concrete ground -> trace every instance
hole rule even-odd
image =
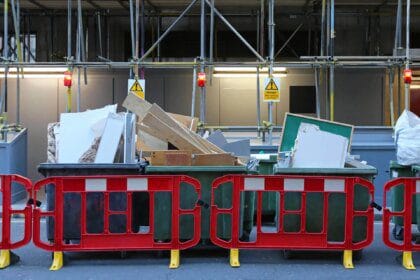
[[[228,255],[226,250],[217,249],[213,250],[190,250],[182,252],[180,268],[172,270],[168,268],[169,260],[167,254],[159,255],[155,252],[130,252],[125,259],[121,259],[121,254],[117,252],[107,253],[66,253],[67,262],[62,270],[54,272],[48,270],[51,263],[51,254],[35,247],[31,244],[15,251],[21,258],[20,262],[10,267],[0,271],[0,279],[38,279],[69,279],[73,280],[94,279],[216,279],[338,279],[420,279],[420,271],[408,271],[403,268],[398,260],[400,254],[386,247],[382,241],[382,224],[378,222],[375,226],[375,240],[371,246],[364,250],[363,257],[361,261],[355,261],[355,269],[345,270],[341,264],[341,253],[314,253],[294,252],[291,259],[284,259],[281,252],[277,250],[242,250],[240,256],[241,268],[231,268],[228,263]],[[13,222],[13,231],[21,231],[23,227],[22,221],[18,219]],[[414,253],[414,263],[420,267],[420,253]]]

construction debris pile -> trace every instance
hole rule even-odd
[[[151,104],[144,100],[130,93],[122,105],[138,117],[137,124],[137,149],[141,156],[149,160],[151,165],[165,165],[169,166],[178,165],[187,166],[191,165],[196,166],[235,165],[240,163],[235,156],[209,141],[205,139],[196,133],[198,122],[197,118],[192,118],[176,114],[167,113],[156,104]],[[172,145],[173,149],[169,149]]]
[[[61,114],[59,123],[53,123],[48,125],[48,142],[47,157],[49,163],[114,163],[123,162],[121,154],[125,152],[123,143],[128,143],[131,137],[127,137],[126,131],[130,132],[130,126],[132,126],[131,133],[134,133],[134,118],[131,123],[128,120],[132,119],[132,115],[125,113],[116,113],[117,105],[108,105],[103,108],[77,113],[65,113]]]

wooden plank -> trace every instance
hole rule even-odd
[[[124,107],[135,114],[136,114],[139,119],[138,121],[141,122],[149,110],[152,106],[150,103],[140,98],[135,95],[130,93],[126,98],[123,103],[123,107]]]
[[[143,131],[138,131],[137,136],[138,136],[137,140],[136,147],[138,151],[147,151],[164,150],[168,150],[168,143],[157,138]]]
[[[172,113],[168,113],[169,117],[170,116],[191,131],[196,132],[199,120],[198,118],[193,118],[188,116]]]
[[[153,114],[163,122],[165,123],[174,130],[175,130],[180,134],[184,136],[187,139],[195,146],[199,146],[203,152],[204,153],[212,153],[211,149],[201,143],[199,139],[197,139],[198,135],[188,129],[184,127],[171,117],[162,109],[156,104],[153,104],[149,111],[149,113]]]
[[[203,150],[200,146],[196,145],[177,131],[171,127],[169,127],[166,123],[162,121],[153,114],[152,113],[148,113],[143,120],[143,123],[139,125],[139,129],[160,139],[171,143],[180,150],[189,150],[195,153],[206,153],[206,150]]]
[[[195,154],[193,157],[192,165],[197,166],[231,166],[235,165],[236,161],[236,157],[232,156],[231,154],[225,153],[223,154]]]
[[[155,151],[151,152],[150,159],[150,164],[156,166],[190,166],[192,163],[192,155],[190,151],[168,150],[164,151]]]

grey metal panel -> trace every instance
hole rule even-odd
[[[220,78],[213,78],[211,85],[208,81],[207,85],[206,102],[207,102],[206,107],[206,123],[209,125],[220,125]],[[196,102],[196,112],[195,116],[199,117],[200,107],[200,90],[198,87],[197,91]],[[190,78],[191,84],[193,79]],[[189,97],[193,94],[190,92]]]
[[[256,79],[250,78],[224,78],[220,80],[220,125],[255,125],[257,120],[256,107]]]
[[[155,103],[162,107],[164,107],[165,102],[164,93],[165,88],[164,85],[164,78],[158,75],[148,74],[146,72],[146,100],[151,103]]]
[[[165,104],[164,108],[166,111],[186,115],[190,115],[191,107],[191,101],[192,83],[191,79],[187,79],[187,78],[187,74],[173,73],[173,74],[165,76],[165,81],[164,85],[165,91]]]
[[[335,121],[344,122],[355,125],[381,125],[383,118],[383,86],[384,84],[382,71],[361,69],[337,69],[336,74]]]
[[[58,100],[57,95],[57,79],[30,79],[28,78],[21,82],[21,115],[22,125],[28,129],[28,174],[29,178],[34,179],[40,178],[40,177],[36,170],[36,166],[41,162],[45,162],[47,155],[47,124],[53,122],[57,122],[57,104]]]
[[[25,129],[16,135],[12,141],[5,143],[0,143],[0,174],[16,174],[24,176],[27,176],[27,130]],[[27,193],[23,187],[13,182],[12,187],[12,203],[13,203],[27,197]],[[2,202],[2,197],[0,195],[0,206]]]
[[[94,109],[102,107],[107,105],[112,104],[113,87],[112,84],[112,77],[110,77],[105,75],[96,77],[88,76],[88,85],[84,85],[83,76],[82,74],[81,85],[81,112],[90,109]],[[76,95],[77,90],[74,94]]]

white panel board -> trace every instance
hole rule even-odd
[[[58,163],[77,163],[82,155],[89,149],[93,142],[95,135],[92,126],[101,120],[107,118],[108,114],[116,112],[117,105],[109,105],[104,108],[77,113],[63,113],[60,117],[60,140],[58,144]]]
[[[125,120],[125,116],[121,114],[110,113],[108,117],[102,137],[99,146],[95,160],[95,163],[113,163],[124,128]]]

